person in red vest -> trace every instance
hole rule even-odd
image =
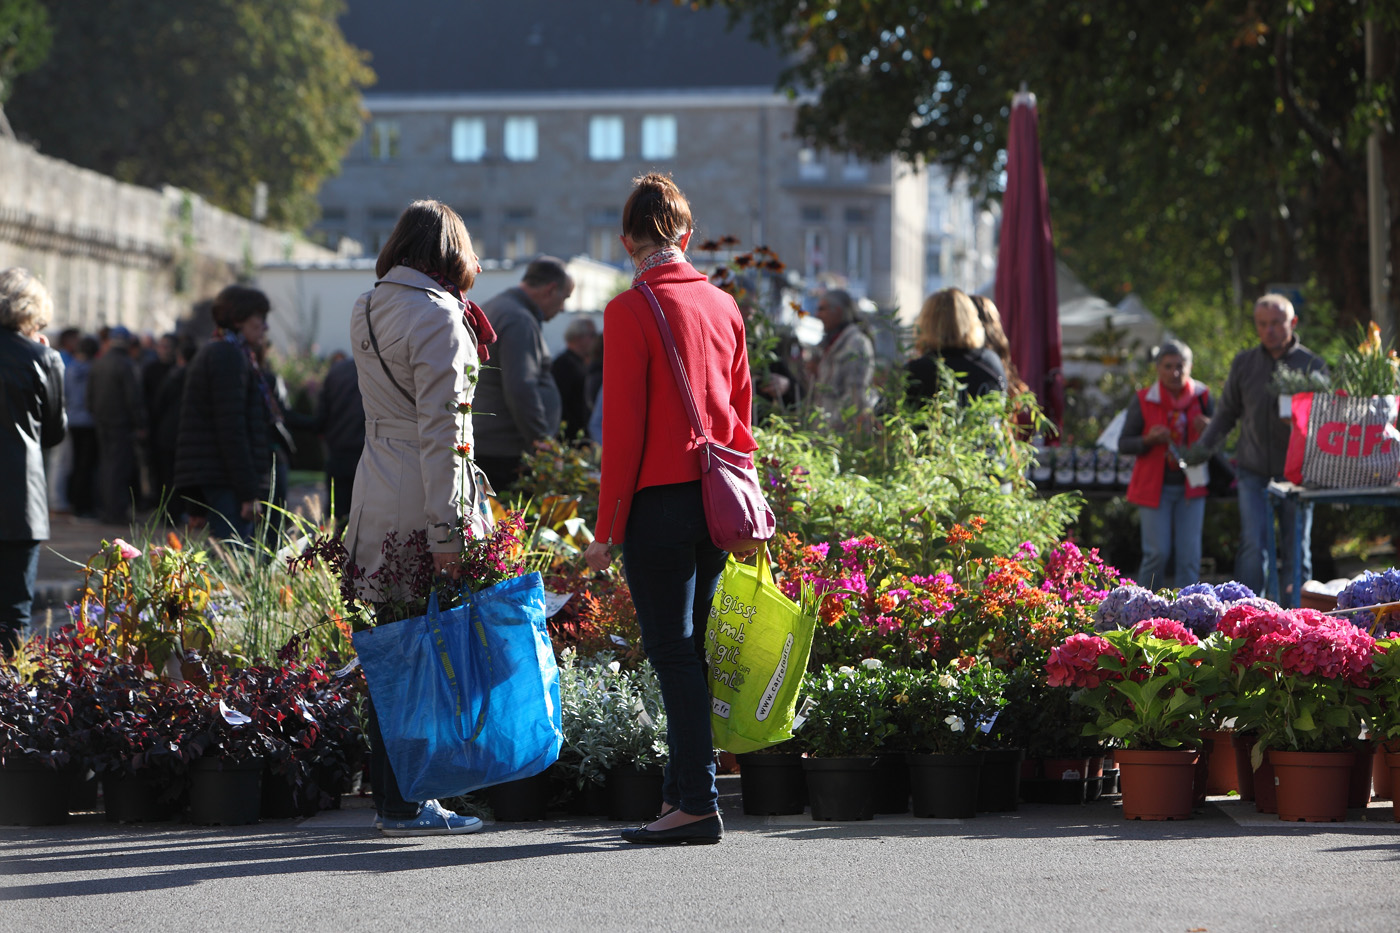
[[[1128,501],[1139,507],[1143,559],[1136,581],[1145,588],[1168,586],[1166,568],[1169,555],[1173,560],[1174,574],[1170,584],[1178,588],[1198,582],[1207,480],[1200,477],[1199,485],[1193,484],[1183,468],[1181,456],[1203,433],[1214,410],[1208,387],[1191,379],[1192,352],[1185,343],[1169,339],[1159,347],[1156,360],[1157,381],[1138,391],[1130,403],[1119,442],[1119,451],[1137,457],[1127,492]]]

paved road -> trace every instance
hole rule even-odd
[[[94,814],[62,828],[0,828],[0,930],[33,933],[104,930],[144,933],[215,931],[310,931],[647,930],[928,930],[1093,933],[1100,931],[1386,931],[1400,930],[1400,829],[1389,805],[1372,804],[1363,823],[1288,824],[1255,815],[1251,804],[1221,799],[1183,823],[1129,823],[1109,801],[1075,808],[1025,804],[1018,812],[953,822],[894,817],[863,823],[816,823],[803,817],[755,818],[740,816],[737,797],[725,796],[728,834],[720,846],[657,850],[628,846],[617,839],[618,824],[575,820],[492,825],[478,836],[401,840],[374,834],[367,809],[329,812],[310,819],[231,829],[109,826]]]

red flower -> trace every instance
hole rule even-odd
[[[1138,622],[1132,630],[1134,637],[1146,633],[1158,638],[1166,640],[1175,640],[1183,645],[1198,645],[1200,640],[1181,623],[1174,620],[1159,618],[1155,618]]]
[[[1051,651],[1046,663],[1048,675],[1047,683],[1051,686],[1097,687],[1106,679],[1121,679],[1121,674],[1099,669],[1099,657],[1104,656],[1114,656],[1121,662],[1123,655],[1104,638],[1086,633],[1079,633],[1069,637],[1065,642]]]

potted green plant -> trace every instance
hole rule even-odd
[[[1038,664],[1022,663],[1009,672],[1003,691],[1006,703],[997,718],[989,738],[1000,748],[1025,750],[1019,768],[1017,794],[1027,802],[1059,804],[1080,804],[1085,803],[1090,756],[1101,753],[1100,743],[1084,735],[1084,728],[1093,717],[1090,708],[1073,701],[1073,688],[1047,685],[1043,660]],[[1006,798],[1000,795],[997,799],[1005,806]]]
[[[879,669],[825,666],[804,678],[803,692],[811,701],[809,714],[798,735],[809,754],[804,763],[813,820],[873,820],[875,806],[877,757],[897,730],[890,713],[891,679]]]
[[[914,815],[918,817],[965,818],[975,816],[983,755],[982,741],[1005,702],[1002,690],[1006,675],[992,666],[967,659],[973,663],[953,662],[927,671],[902,671],[894,684],[898,692],[893,698],[899,741],[907,748]]]
[[[196,721],[201,732],[189,743],[196,756],[190,763],[189,819],[192,823],[207,825],[241,825],[258,822],[262,800],[262,775],[267,761],[276,750],[277,741],[260,719],[250,715],[256,703],[245,691],[226,688],[201,698]]]
[[[1373,739],[1380,743],[1385,755],[1384,761],[1389,771],[1392,791],[1400,785],[1396,783],[1400,776],[1400,638],[1393,637],[1376,641],[1373,659],[1373,682],[1371,702],[1365,714],[1366,727]],[[1400,805],[1395,810],[1395,820],[1400,823]]]
[[[803,813],[807,805],[806,782],[803,769],[803,743],[800,737],[756,751],[736,755],[739,765],[743,811],[749,815],[791,815]]]
[[[1132,629],[1070,636],[1047,660],[1048,684],[1078,688],[1074,699],[1095,711],[1095,720],[1085,727],[1085,735],[1122,744],[1114,756],[1120,770],[1124,818],[1153,820],[1188,819],[1191,814],[1194,781],[1204,707],[1203,698],[1219,689],[1212,665],[1204,664],[1205,652],[1196,636],[1177,621],[1152,618],[1136,624]]]
[[[1259,610],[1221,623],[1236,663],[1253,671],[1249,691],[1235,700],[1245,717],[1259,726],[1259,738],[1252,755],[1257,769],[1266,753],[1274,771],[1279,819],[1298,821],[1337,821],[1345,819],[1350,781],[1363,714],[1372,704],[1373,683],[1389,689],[1372,671],[1378,644],[1368,632],[1342,620],[1330,618],[1312,610]]]

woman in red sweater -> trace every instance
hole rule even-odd
[[[647,844],[714,843],[723,835],[718,812],[704,643],[705,623],[727,555],[711,542],[702,505],[698,448],[652,311],[644,295],[634,287],[612,300],[605,309],[604,335],[602,479],[595,540],[584,554],[592,570],[607,568],[618,545],[649,659],[657,674],[667,715],[669,752],[661,816],[641,829],[623,831],[626,841]],[[731,296],[713,286],[684,259],[693,226],[688,202],[669,176],[650,174],[638,179],[622,213],[622,243],[638,269],[632,284],[646,283],[654,292],[671,328],[708,439],[744,453],[756,448],[751,432],[751,386],[742,316]]]

